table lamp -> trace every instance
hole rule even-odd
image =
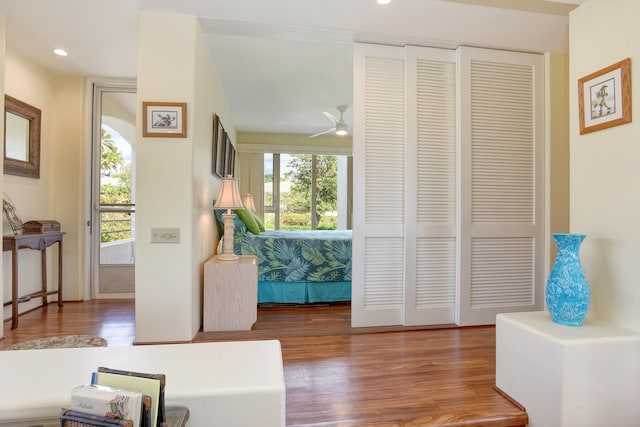
[[[217,255],[217,259],[223,261],[238,261],[238,257],[234,252],[234,219],[236,215],[230,211],[233,209],[240,209],[244,207],[240,195],[238,188],[237,180],[232,177],[233,176],[228,174],[226,178],[221,178],[219,193],[215,203],[212,209],[221,210],[225,209],[228,211],[223,214],[224,226],[224,238],[223,253]]]
[[[256,209],[254,201],[252,195],[249,193],[245,195],[244,194],[243,199],[244,207],[254,213],[256,213]]]

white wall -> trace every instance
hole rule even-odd
[[[190,341],[200,328],[201,314],[201,290],[203,264],[212,254],[216,238],[211,206],[218,189],[218,179],[211,175],[211,148],[213,115],[216,111],[235,140],[235,131],[226,111],[221,89],[217,83],[215,70],[206,50],[196,18],[192,16],[142,12],[139,22],[138,59],[138,100],[139,108],[136,195],[137,235],[136,252],[136,342]],[[187,102],[187,138],[142,138],[142,101]],[[180,227],[181,239],[179,244],[150,244],[151,227]]]
[[[546,244],[545,256],[546,272],[545,277],[549,276],[557,251],[556,245],[551,233],[567,233],[570,229],[569,220],[570,202],[569,161],[569,106],[568,69],[569,55],[564,53],[545,53],[546,79],[546,138],[545,155],[546,171],[545,180],[546,230],[545,234]]]
[[[236,133],[222,88],[218,79],[216,70],[201,31],[198,24],[196,31],[195,58],[195,74],[194,78],[195,90],[194,102],[195,106],[194,117],[195,124],[194,145],[192,156],[194,166],[192,219],[194,226],[192,231],[193,235],[193,252],[194,256],[192,260],[193,276],[195,280],[192,289],[192,303],[195,308],[192,313],[193,331],[192,338],[200,327],[202,319],[201,310],[202,302],[202,286],[204,278],[204,264],[215,252],[215,248],[219,239],[212,208],[213,201],[218,195],[220,180],[212,175],[212,159],[213,117],[214,113],[220,117],[232,142],[236,146]]]
[[[83,112],[83,78],[76,76],[54,74],[44,69],[20,54],[8,49],[2,57],[5,65],[3,82],[6,93],[41,110],[41,132],[40,179],[2,174],[3,189],[13,201],[23,221],[38,219],[54,219],[60,221],[64,233],[64,300],[82,300],[83,247],[81,247],[84,219],[82,208],[85,202],[81,194],[85,176],[80,157],[84,149],[82,145]],[[38,251],[23,250],[19,252],[20,296],[39,290],[41,285],[40,256]],[[57,286],[57,246],[48,249],[48,284],[53,287]],[[4,301],[11,299],[11,268],[2,268]],[[19,311],[23,312],[39,305],[38,299],[19,305]],[[11,252],[3,252],[3,265],[11,266]],[[3,230],[10,233],[10,228],[3,214]],[[10,306],[3,310],[3,318],[10,318]]]
[[[51,156],[52,168],[50,178],[51,187],[48,196],[50,207],[50,217],[59,221],[64,232],[64,286],[63,299],[69,301],[88,299],[89,295],[85,294],[85,271],[87,267],[85,253],[90,249],[85,247],[85,234],[88,230],[85,212],[88,203],[85,191],[90,173],[90,166],[85,159],[90,158],[91,142],[85,138],[90,121],[86,116],[89,110],[85,104],[85,78],[77,75],[55,75],[53,94],[55,106],[51,112],[52,117],[51,132],[52,149]],[[55,283],[55,279],[48,283]]]
[[[640,33],[637,18],[640,14],[640,3],[635,0],[588,0],[570,14],[570,100],[571,232],[587,234],[581,250],[581,257],[592,292],[592,303],[589,316],[624,327],[640,330],[640,290],[637,267],[640,257],[640,223],[637,218],[640,211],[640,168],[637,163],[640,158],[640,118],[635,107],[631,123],[583,135],[579,135],[578,99],[577,80],[585,76],[626,58],[631,57],[632,101],[640,103],[640,50],[638,44]]]
[[[45,219],[55,219],[51,213],[48,194],[51,190],[52,150],[51,138],[53,94],[52,75],[17,53],[7,49],[5,60],[5,93],[41,110],[41,133],[40,178],[38,179],[3,174],[4,191],[13,202],[22,220]],[[24,250],[19,252],[20,296],[39,290],[41,286],[40,255],[38,251]],[[11,300],[11,252],[3,252],[3,284],[5,300]],[[18,305],[21,313],[40,304],[40,299]],[[11,305],[3,309],[3,319],[10,318]],[[11,229],[3,214],[3,230],[11,234]],[[47,253],[54,259],[52,248]],[[50,268],[58,263],[51,262],[47,264]],[[53,279],[50,274],[47,279]]]

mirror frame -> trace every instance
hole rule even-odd
[[[40,147],[41,125],[41,110],[5,94],[5,123],[4,136],[5,140],[4,149],[4,174],[35,178],[40,178]],[[24,118],[29,121],[29,161],[23,161],[6,157],[6,113],[8,112]]]

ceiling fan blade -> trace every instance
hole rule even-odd
[[[310,138],[316,137],[321,135],[333,132],[335,132],[335,128],[331,128],[333,129],[329,129],[320,133],[315,134],[310,136]]]
[[[327,112],[323,112],[324,115],[335,123],[339,123],[339,120],[334,116],[331,113]]]

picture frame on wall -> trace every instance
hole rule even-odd
[[[225,143],[224,145],[225,137],[225,131],[218,115],[214,113],[213,124],[212,149],[212,174],[219,177],[224,177]]]
[[[590,74],[578,80],[579,108],[580,134],[584,134],[631,122],[632,117],[630,57],[621,61]]]
[[[221,153],[219,166],[220,176],[222,177],[226,176],[226,168],[227,144],[228,138],[226,130],[225,131],[223,127],[223,131],[219,141],[220,145],[220,151]]]
[[[236,151],[234,146],[229,141],[229,145],[226,164],[226,171],[227,175],[235,176],[235,163]]]
[[[225,148],[225,176],[229,176],[229,175],[233,176],[234,172],[235,158],[235,149],[227,133],[226,137]]]
[[[186,138],[187,134],[187,104],[176,102],[143,102],[143,137],[159,137]]]

